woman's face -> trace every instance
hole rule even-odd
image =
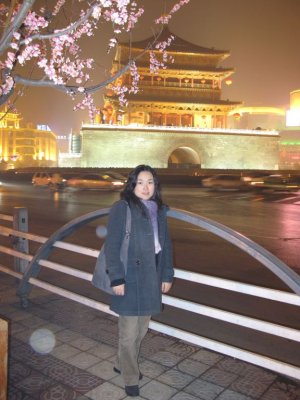
[[[134,194],[139,198],[145,200],[149,200],[153,196],[155,189],[155,185],[153,175],[148,171],[141,171],[138,176],[137,179],[136,185],[134,189]]]

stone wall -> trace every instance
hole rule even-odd
[[[167,168],[169,158],[173,155],[177,162],[191,164],[200,164],[202,168],[247,169],[278,169],[278,147],[279,137],[277,133],[258,131],[238,133],[233,131],[195,131],[188,130],[176,131],[169,127],[165,130],[150,128],[133,129],[126,127],[104,127],[100,126],[83,126],[81,131],[82,137],[82,148],[81,167],[133,167],[144,162],[158,168]]]

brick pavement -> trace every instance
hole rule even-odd
[[[20,309],[19,301],[15,294],[17,285],[15,279],[0,272],[0,317],[10,320],[9,349],[9,371],[8,400],[108,400],[131,399],[124,393],[122,378],[113,371],[117,342],[117,322],[116,318],[35,287],[30,296],[30,306],[27,310]],[[300,400],[300,382],[289,379],[267,370],[150,330],[147,334],[141,349],[140,368],[144,376],[140,383],[140,396],[136,399],[153,400],[251,400],[255,399],[268,400]]]

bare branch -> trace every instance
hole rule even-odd
[[[58,90],[65,93],[75,95],[85,93],[93,93],[105,87],[116,80],[126,72],[130,69],[131,65],[140,58],[156,43],[158,39],[161,34],[162,30],[156,35],[153,41],[149,43],[147,47],[137,56],[133,59],[129,60],[127,64],[112,76],[104,81],[96,85],[85,87],[83,92],[78,90],[79,86],[61,85],[57,85],[52,81],[48,79],[31,79],[25,78],[19,75],[14,76],[15,84],[22,84],[27,86],[40,87],[50,87]]]
[[[0,105],[2,105],[6,103],[7,103],[8,99],[12,96],[14,92],[14,88],[12,88],[10,92],[6,94],[1,93],[1,88],[0,91]]]
[[[30,41],[37,39],[40,40],[47,40],[67,34],[71,32],[76,29],[90,17],[93,12],[93,8],[91,7],[85,15],[77,21],[66,28],[61,30],[58,30],[50,34],[44,35],[36,34],[28,37],[20,42],[20,45],[23,45]]]
[[[96,85],[84,88],[84,91],[82,92],[78,90],[78,86],[62,85],[57,85],[52,81],[48,79],[30,79],[17,75],[14,78],[16,84],[22,84],[27,86],[40,87],[50,87],[58,90],[65,93],[75,95],[86,93],[93,93],[105,87],[114,81],[126,72],[130,67],[132,62],[130,62],[111,77],[100,83]]]
[[[4,33],[2,38],[0,42],[0,54],[2,54],[8,47],[10,43],[12,37],[15,31],[17,31],[23,22],[28,12],[32,7],[36,0],[24,0],[24,1],[18,12],[9,26],[9,27]]]

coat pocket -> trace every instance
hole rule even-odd
[[[138,273],[137,268],[141,267],[140,266],[140,260],[133,259],[129,259],[128,261],[126,277],[125,278],[125,282],[132,283],[136,283],[138,279],[138,277],[137,279]],[[136,262],[139,261],[139,263]]]

